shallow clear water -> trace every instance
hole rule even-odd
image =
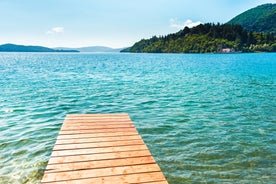
[[[124,112],[129,113],[139,131],[170,183],[252,183],[274,183],[276,179],[276,72],[276,54],[232,54],[228,55],[150,54],[78,54],[0,53],[0,183],[39,183],[48,160],[60,127],[67,113],[117,113]]]

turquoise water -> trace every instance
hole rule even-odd
[[[116,113],[125,112],[129,114],[164,173],[170,183],[276,183],[276,176],[276,54],[245,54],[213,55],[204,54],[200,55],[178,54],[79,54],[1,53],[0,58],[0,183],[39,183],[48,160],[60,127],[67,113]]]

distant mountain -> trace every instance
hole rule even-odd
[[[39,46],[26,46],[22,45],[8,44],[2,44],[4,45],[0,45],[0,52],[80,52],[76,50],[58,50],[45,47]]]
[[[248,10],[235,17],[228,22],[228,24],[239,24],[243,26],[243,28],[244,28],[250,31],[272,33],[276,36],[276,4],[264,4]]]
[[[77,50],[81,52],[119,52],[125,48],[123,48],[113,49],[113,48],[102,46],[91,46],[87,47],[73,48],[60,47],[56,48],[53,49],[61,49],[66,50],[70,49]]]

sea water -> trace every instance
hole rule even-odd
[[[148,147],[170,183],[276,183],[276,54],[260,53],[254,54],[134,54],[44,53],[0,53],[0,183],[39,183],[42,177],[58,133],[66,114],[75,113],[128,113],[133,121]]]

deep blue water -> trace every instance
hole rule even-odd
[[[202,54],[104,54],[18,53],[0,53],[0,183],[39,183],[48,160],[56,138],[66,114],[73,113],[128,113],[170,183],[276,183],[276,54],[230,54],[226,55]]]

